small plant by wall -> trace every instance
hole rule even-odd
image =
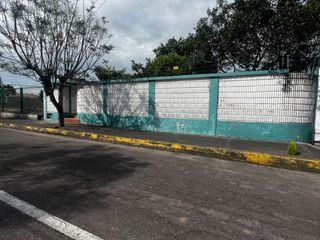
[[[297,145],[295,141],[291,141],[288,146],[288,150],[287,151],[289,155],[297,155],[298,153],[298,149]]]

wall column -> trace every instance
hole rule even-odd
[[[213,78],[211,79],[210,80],[209,100],[209,114],[208,119],[209,129],[209,135],[213,135],[212,136],[216,135],[217,131],[217,114],[218,110],[219,86],[219,78]]]
[[[316,95],[314,121],[314,134],[313,141],[316,142],[320,142],[320,68],[317,68],[315,75],[316,83]]]
[[[149,108],[148,112],[148,116],[150,120],[154,120],[155,116],[155,81],[149,81],[149,100],[148,104]]]

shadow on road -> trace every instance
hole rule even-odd
[[[105,191],[114,181],[118,181],[129,176],[139,169],[147,167],[149,164],[140,162],[132,157],[124,156],[119,150],[109,146],[85,144],[80,142],[62,142],[57,140],[46,143],[31,144],[12,144],[0,145],[0,188],[12,195],[54,215],[67,220],[72,213],[79,211],[84,212],[100,207],[107,208],[106,200],[108,195]],[[3,228],[12,223],[0,220],[0,228]],[[5,219],[4,213],[0,215],[1,219]]]

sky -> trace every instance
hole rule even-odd
[[[146,58],[153,58],[154,55],[152,50],[169,39],[174,36],[177,38],[187,36],[195,27],[198,20],[202,17],[206,16],[206,12],[208,8],[212,8],[215,4],[215,0],[122,0],[98,0],[96,4],[97,8],[97,14],[100,16],[105,16],[109,22],[107,27],[112,36],[110,43],[115,47],[111,54],[107,55],[104,59],[108,60],[110,65],[119,68],[126,68],[130,73],[131,69],[131,60],[144,63]],[[30,79],[14,75],[4,72],[0,72],[0,75],[4,82],[18,84],[23,84],[27,85],[36,83]],[[92,0],[83,0],[88,4]]]

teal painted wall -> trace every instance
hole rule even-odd
[[[48,121],[54,122],[58,122],[59,116],[57,112],[53,112],[52,114],[51,112],[51,117],[47,118]]]
[[[122,128],[149,131],[166,132],[201,135],[225,137],[244,139],[287,142],[293,140],[301,142],[312,142],[314,135],[314,124],[282,124],[260,123],[217,121],[217,114],[219,86],[219,79],[220,75],[201,75],[198,79],[210,77],[209,106],[209,113],[208,120],[183,119],[161,118],[155,117],[155,81],[171,80],[168,78],[161,78],[141,79],[149,82],[149,109],[147,117],[131,117],[109,116],[107,112],[108,103],[107,102],[107,85],[104,85],[103,102],[104,114],[99,115],[91,114],[77,113],[81,123],[102,125],[115,128]],[[58,117],[57,113],[53,113],[51,120],[57,121]],[[260,74],[273,74],[269,72],[260,72]],[[184,76],[172,80],[186,79]],[[198,76],[188,76],[188,79],[195,78]],[[249,73],[242,73],[241,76]],[[237,76],[235,73],[231,76]],[[279,72],[274,73],[279,75]]]
[[[51,117],[50,117],[45,120],[52,122],[58,122],[59,118],[59,116],[57,112],[53,112],[51,113],[50,111]],[[71,116],[70,115],[69,113],[64,113],[64,117],[66,118]]]
[[[205,120],[173,119],[159,118],[149,119],[151,118],[131,117],[112,117],[100,116],[92,114],[78,114],[81,123],[90,124],[103,125],[108,127],[129,129],[149,131],[166,132],[188,134],[214,136],[256,140],[285,142],[292,141],[307,142],[311,143],[313,138],[313,124],[281,124],[259,123],[249,123],[231,122],[217,121],[217,125],[216,134],[211,134],[211,126],[209,121]]]
[[[217,136],[225,137],[229,137],[243,139],[248,139],[270,141],[276,141],[287,142],[292,140],[302,142],[312,142],[313,138],[313,124],[282,124],[260,123],[251,123],[237,122],[217,121]]]
[[[209,125],[207,120],[199,120],[179,119],[159,118],[155,118],[131,117],[109,116],[103,115],[87,114],[79,113],[78,117],[82,123],[99,125],[103,125],[109,127],[117,128],[121,128],[150,131],[165,132],[181,133],[186,134],[207,135],[209,131]]]
[[[209,126],[208,132],[207,134],[212,136],[216,135],[217,129],[217,116],[219,92],[219,80],[218,78],[214,78],[210,80],[209,100],[209,118],[208,122]]]

